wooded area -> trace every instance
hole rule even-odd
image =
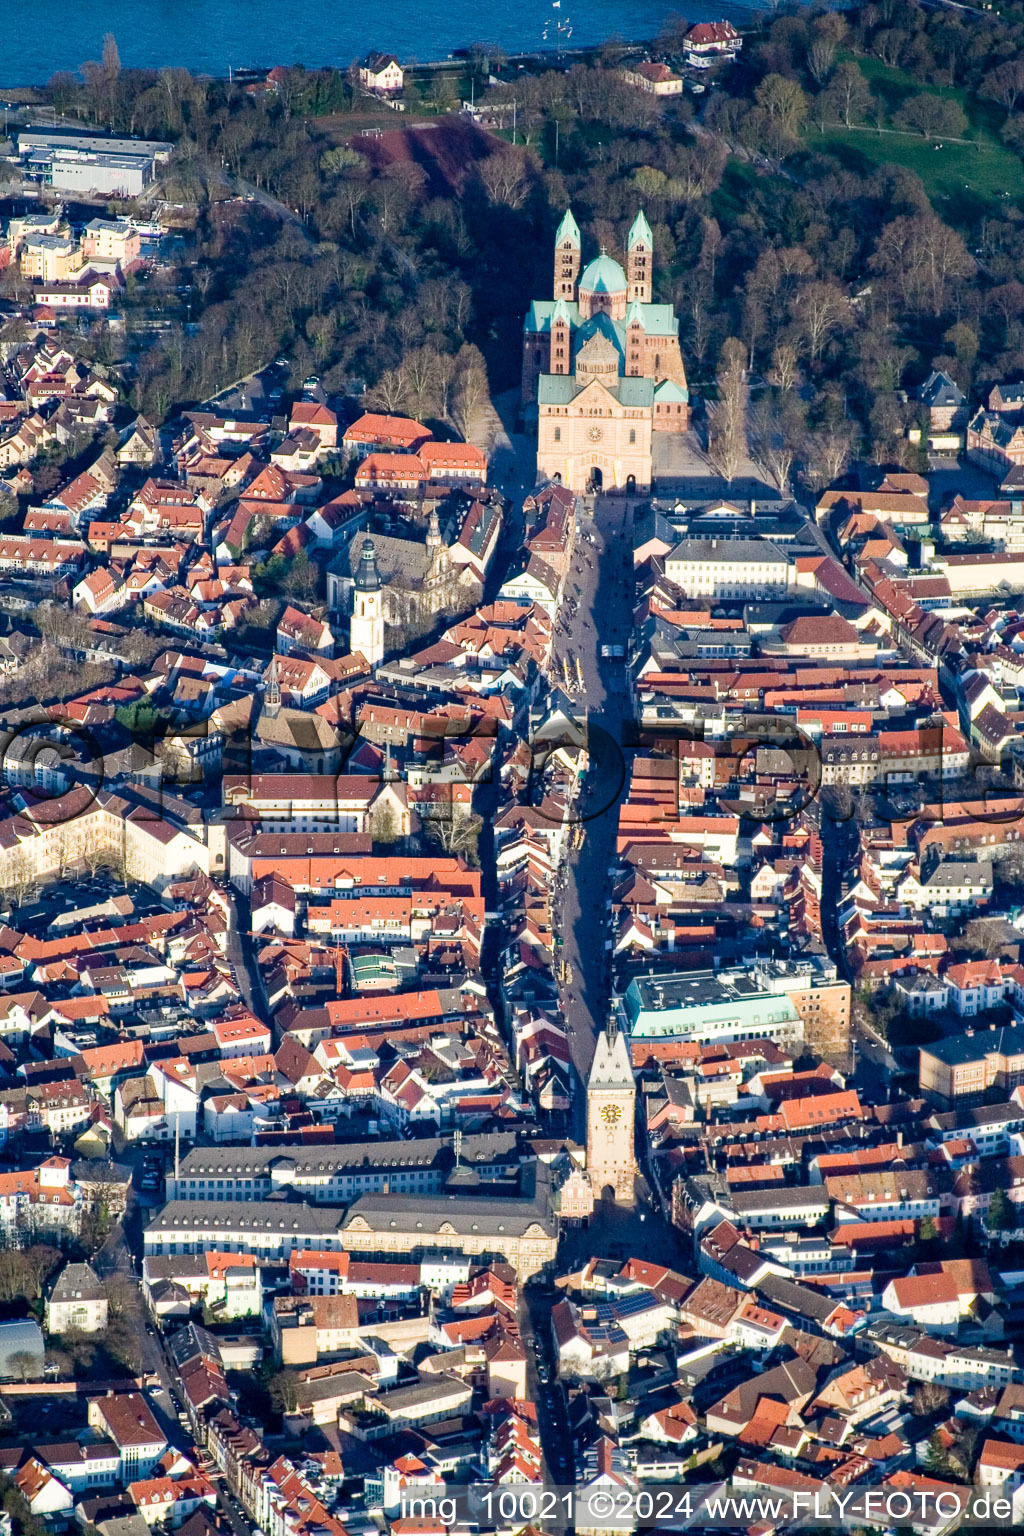
[[[1020,274],[1021,211],[1013,200],[970,189],[931,201],[923,178],[905,166],[875,163],[887,143],[935,148],[947,134],[983,149],[999,135],[1016,156],[1024,144],[1024,26],[984,12],[961,18],[904,0],[887,0],[854,13],[781,13],[753,38],[696,120],[688,95],[666,104],[627,85],[618,68],[620,50],[609,45],[593,63],[527,73],[491,89],[490,100],[516,99],[517,144],[494,138],[447,183],[415,148],[416,130],[395,128],[396,152],[377,153],[344,126],[353,86],[336,71],[289,70],[278,91],[255,94],[180,71],[123,71],[110,47],[102,63],[50,81],[50,100],[120,130],[171,137],[177,144],[168,192],[198,209],[196,237],[165,287],[189,285],[189,311],[202,329],[177,324],[138,357],[134,403],[153,418],[206,395],[284,350],[333,391],[367,386],[379,408],[446,420],[465,434],[488,393],[517,382],[520,324],[530,295],[547,289],[551,231],[569,203],[589,239],[620,256],[631,212],[642,203],[654,229],[658,298],[672,303],[682,316],[684,353],[693,381],[712,398],[736,370],[753,388],[753,447],[780,484],[797,461],[818,484],[840,472],[851,453],[914,462],[904,431],[914,411],[897,395],[940,366],[965,389],[1024,372],[1024,286]],[[225,200],[224,173],[298,211],[287,221],[261,201]],[[718,400],[718,452],[728,454],[723,425],[737,412],[734,381]],[[817,136],[846,131],[872,141],[872,156]],[[667,52],[679,46],[680,22],[661,39]],[[875,143],[883,117],[892,138]]]

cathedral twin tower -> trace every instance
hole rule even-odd
[[[650,491],[653,471],[653,433],[685,431],[688,425],[688,389],[679,340],[679,325],[670,305],[652,303],[655,241],[644,213],[637,213],[626,240],[626,270],[603,249],[583,268],[581,234],[572,213],[566,210],[555,236],[553,298],[534,301],[525,319],[522,380],[524,413],[538,417],[538,479],[560,481],[573,490]]]
[[[625,301],[649,304],[652,298],[653,237],[646,217],[640,211],[628,235]],[[576,301],[582,258],[581,234],[570,210],[566,210],[555,236],[555,253],[554,296],[572,303]],[[590,276],[594,267],[603,261],[615,280],[620,277],[623,269],[602,250],[598,260],[587,269]],[[626,312],[624,307],[618,318],[622,318]]]

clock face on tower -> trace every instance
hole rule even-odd
[[[595,424],[589,428],[587,435],[590,441],[594,443],[601,442],[603,435],[603,430],[599,425]]]
[[[607,1125],[612,1126],[620,1120],[622,1115],[621,1107],[615,1104],[607,1104],[601,1108],[600,1113],[602,1118]]]

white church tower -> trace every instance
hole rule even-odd
[[[361,653],[372,666],[384,658],[384,625],[382,584],[377,565],[373,541],[369,537],[364,540],[359,564],[354,580],[353,603],[350,630],[350,651]]]
[[[634,1183],[636,1171],[634,1132],[636,1087],[627,1039],[613,1024],[598,1037],[587,1085],[587,1170],[596,1200],[600,1199],[605,1188],[610,1186],[617,1202],[634,1203]]]

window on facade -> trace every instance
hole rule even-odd
[[[556,426],[554,430],[554,442],[560,442],[561,438],[561,434],[560,427]]]
[[[629,431],[629,442],[631,445],[636,443],[636,434],[635,429],[631,428]]]

